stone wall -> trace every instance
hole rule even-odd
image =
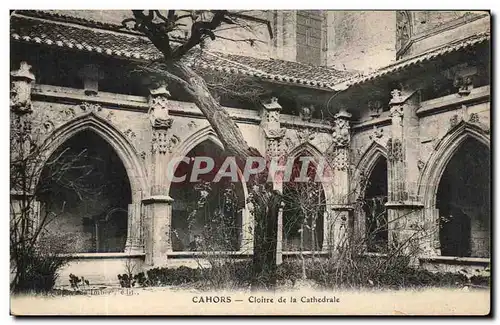
[[[328,66],[341,70],[356,70],[364,72],[369,72],[395,61],[396,19],[395,11],[328,11]]]
[[[485,32],[490,32],[490,17],[488,13],[483,11],[408,11],[408,21],[397,25],[401,28],[406,24],[407,35],[403,37],[409,41],[403,42],[401,51],[398,51],[398,59],[408,58],[438,47]],[[399,34],[398,37],[403,36]]]

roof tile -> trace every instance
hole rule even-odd
[[[57,15],[58,21],[44,20],[39,19],[44,18],[43,13],[30,17],[15,15],[11,18],[11,37],[16,40],[21,39],[28,42],[44,43],[48,45],[64,46],[92,52],[103,53],[114,56],[140,59],[149,61],[161,57],[160,53],[145,36],[137,35],[102,29],[108,25],[100,25],[94,28],[88,27],[94,22],[88,21],[80,25],[81,19],[76,21],[61,22],[61,15]],[[229,73],[239,73],[271,80],[309,85],[321,88],[330,88],[330,85],[351,75],[347,72],[324,67],[312,66],[295,62],[273,59],[260,59],[246,56],[209,51],[195,51],[192,55],[183,59],[192,66]],[[47,18],[54,18],[52,14]],[[206,55],[196,55],[202,53]]]

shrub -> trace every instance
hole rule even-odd
[[[136,276],[132,277],[125,273],[126,274],[120,274],[117,276],[120,283],[120,286],[124,288],[130,288],[134,287],[136,282],[135,277]]]
[[[409,259],[403,256],[392,258],[358,256],[353,258],[350,263],[337,264],[334,259],[306,260],[306,275],[308,279],[317,283],[320,287],[329,288],[383,288],[392,289],[415,288],[430,286],[462,287],[470,284],[485,286],[489,286],[489,277],[476,275],[468,279],[465,275],[457,273],[435,273],[422,269],[415,268],[409,265]],[[121,287],[133,287],[136,283],[140,286],[157,286],[195,284],[204,289],[237,288],[247,288],[252,281],[251,261],[225,261],[210,268],[191,268],[184,266],[176,268],[154,268],[130,277],[125,274],[119,276]],[[287,260],[277,266],[277,284],[282,285],[295,285],[302,275],[302,261],[296,260]]]
[[[287,281],[289,281],[294,285],[301,275],[301,264],[295,261],[284,261],[282,264],[278,265],[277,270],[277,283],[282,285],[287,283]]]
[[[55,254],[46,254],[36,249],[33,249],[18,253],[17,260],[19,264],[18,267],[17,277],[15,286],[12,288],[14,292],[34,292],[38,293],[51,291],[55,285],[58,275],[58,270],[66,264],[66,259]]]
[[[90,284],[88,280],[86,280],[83,276],[81,277],[75,276],[75,275],[71,273],[69,276],[69,280],[71,288],[75,290],[79,289],[79,284],[86,285],[88,286]]]

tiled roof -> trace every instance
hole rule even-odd
[[[344,89],[355,85],[359,85],[372,80],[407,69],[411,67],[444,55],[474,46],[481,43],[486,42],[490,40],[490,33],[481,33],[465,39],[455,41],[442,47],[437,48],[410,58],[403,60],[397,62],[382,68],[370,74],[362,76],[353,77],[343,81],[342,83],[336,85],[335,88]]]
[[[266,78],[280,81],[300,83],[323,86],[327,86],[332,85],[353,75],[352,73],[345,71],[340,71],[332,68],[303,64],[301,63],[276,59],[263,59],[234,55],[230,54],[218,53],[218,56],[224,59],[236,62],[246,66],[259,69],[264,73]]]
[[[157,50],[145,36],[118,31],[121,26],[110,24],[105,24],[80,18],[68,17],[58,14],[30,11],[11,17],[11,38],[17,41],[40,44],[56,47],[64,47],[78,50],[105,54],[111,56],[149,61],[161,57],[161,53]],[[203,56],[193,55],[185,60],[192,66],[229,73],[237,73],[253,76],[271,81],[311,86],[317,88],[330,89],[332,85],[352,75],[348,72],[322,67],[275,59],[259,59],[251,57],[211,51],[205,51]],[[97,27],[91,27],[93,23]]]
[[[490,40],[490,33],[483,33],[447,45],[392,64],[367,75],[355,75],[349,72],[336,70],[332,68],[322,67],[275,59],[262,59],[246,56],[210,51],[204,51],[202,56],[194,54],[186,59],[189,65],[211,70],[252,76],[271,81],[291,84],[304,85],[327,90],[344,90],[352,86],[362,84],[403,70],[443,55],[463,49]],[[160,53],[145,36],[123,30],[121,25],[106,23],[49,12],[48,11],[20,11],[15,15],[11,17],[11,38],[17,41],[41,44],[54,47],[64,47],[78,50],[105,54],[109,56],[149,61],[161,57]]]
[[[15,16],[11,18],[11,37],[15,40],[52,46],[56,46],[97,53],[101,53],[114,56],[146,60],[151,60],[159,57],[161,54],[151,43],[146,37],[135,35],[126,34],[88,28],[81,26],[71,25],[43,20]]]

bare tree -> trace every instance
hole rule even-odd
[[[33,123],[30,111],[23,114],[12,113],[11,117],[10,150],[10,189],[11,193],[10,212],[10,250],[11,272],[14,276],[11,280],[11,290],[15,292],[30,290],[50,290],[53,286],[57,277],[57,272],[68,260],[63,254],[71,243],[71,235],[50,232],[48,227],[58,216],[55,210],[64,211],[64,205],[56,208],[50,200],[43,201],[39,200],[52,190],[56,184],[60,188],[74,193],[82,200],[98,199],[101,189],[87,183],[87,178],[93,171],[94,166],[88,159],[86,149],[76,153],[71,153],[69,148],[62,147],[48,158],[49,152],[41,145],[43,139],[37,124]]]
[[[242,170],[248,157],[260,157],[261,155],[255,148],[249,147],[236,124],[212,94],[204,78],[187,66],[182,60],[192,49],[205,43],[207,39],[213,40],[217,38],[217,32],[227,28],[251,28],[248,22],[248,16],[240,13],[232,13],[226,10],[177,11],[171,10],[164,14],[158,10],[132,10],[133,17],[124,21],[123,25],[134,23],[133,28],[147,36],[154,45],[162,54],[162,58],[139,67],[151,76],[175,84],[181,88],[189,98],[199,108],[214,130],[223,144],[227,154],[234,156],[238,165]],[[248,181],[249,191],[254,208],[253,212],[255,220],[253,266],[253,289],[274,287],[276,280],[276,242],[277,214],[281,200],[279,192],[273,191],[271,184],[267,182],[267,174],[254,177]],[[173,42],[178,34],[185,32],[185,39],[180,43]],[[231,39],[235,41],[254,43],[259,40],[251,39]]]

